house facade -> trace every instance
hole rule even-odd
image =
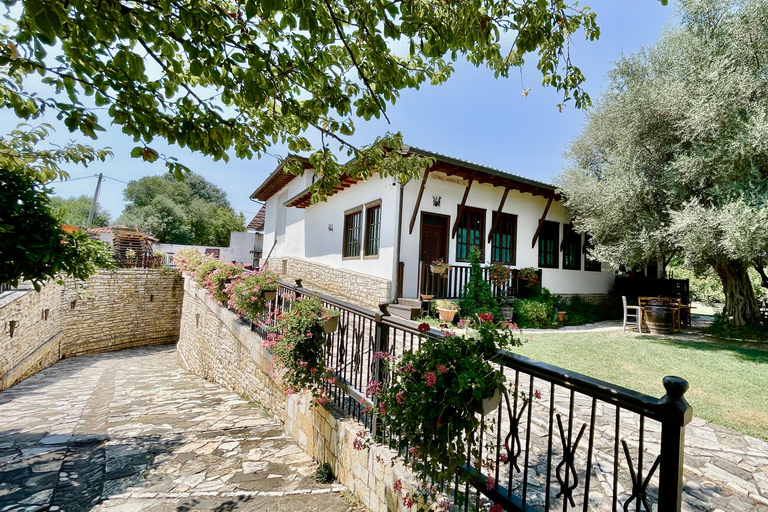
[[[586,259],[585,238],[574,231],[568,215],[553,186],[412,147],[404,147],[404,152],[434,158],[434,164],[423,172],[420,179],[401,184],[391,178],[382,179],[375,175],[366,180],[344,179],[327,201],[311,205],[309,188],[315,178],[308,161],[297,156],[307,171],[303,176],[294,176],[279,166],[250,197],[265,202],[263,258],[261,262],[292,277],[301,277],[306,284],[369,307],[398,298],[415,298],[429,290],[429,264],[441,258],[453,266],[446,277],[456,291],[468,268],[469,251],[474,245],[481,251],[484,264],[502,263],[513,268],[533,267],[542,271],[542,284],[556,294],[605,295],[613,285],[614,273],[602,272],[599,263]]]

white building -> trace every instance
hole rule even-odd
[[[441,257],[452,265],[448,278],[440,284],[442,295],[457,296],[468,268],[469,247],[475,245],[482,251],[485,264],[500,262],[515,268],[533,267],[542,269],[542,284],[555,294],[603,295],[610,291],[615,274],[600,271],[600,264],[586,259],[583,236],[572,230],[570,219],[553,186],[412,147],[404,147],[407,153],[435,158],[435,163],[418,179],[402,185],[391,178],[381,179],[376,175],[366,180],[345,179],[327,201],[311,205],[309,188],[315,178],[308,160],[294,155],[287,157],[300,160],[309,172],[298,177],[286,172],[282,163],[257,189],[250,198],[265,202],[263,265],[267,259],[269,266],[327,293],[368,306],[404,297],[415,298],[421,293],[434,292],[434,277],[429,274],[429,263]]]

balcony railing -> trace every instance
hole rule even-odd
[[[495,484],[490,489],[481,483],[459,484],[458,480],[442,490],[465,510],[475,510],[492,501],[511,511],[558,510],[653,510],[678,512],[681,508],[683,457],[685,426],[691,419],[692,410],[683,397],[689,385],[682,378],[666,377],[663,383],[666,395],[656,398],[508,352],[499,351],[502,370],[506,375],[507,389],[497,410],[480,421],[493,422],[495,439],[483,439],[483,428],[472,434],[475,446],[494,446],[484,457],[493,461],[490,470],[476,463],[462,469],[479,477],[469,482],[484,482],[491,476]],[[362,422],[372,434],[388,440],[392,434],[380,431],[375,414],[365,412],[366,405],[375,410],[375,404],[365,397],[365,386],[371,380],[382,380],[382,374],[373,354],[382,350],[399,357],[406,350],[416,350],[427,337],[441,336],[433,330],[427,336],[417,331],[411,323],[388,315],[385,303],[377,313],[303,288],[299,279],[296,286],[281,282],[278,297],[270,307],[282,311],[290,308],[290,301],[282,299],[284,294],[319,296],[325,307],[340,310],[340,328],[327,338],[325,358],[334,382],[327,384],[326,391],[340,409]],[[269,325],[253,323],[253,329],[265,335]]]
[[[452,265],[445,275],[433,274],[428,263],[421,262],[419,272],[419,293],[423,295],[432,295],[436,298],[455,299],[459,298],[464,288],[469,281],[471,266]],[[510,269],[510,276],[507,282],[499,286],[490,279],[488,267],[482,267],[483,279],[490,284],[494,296],[499,297],[522,297],[526,295],[530,281],[521,277],[519,269]],[[538,283],[541,283],[542,275],[541,269],[536,269]]]

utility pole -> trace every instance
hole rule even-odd
[[[103,174],[99,172],[97,184],[95,192],[90,210],[87,221],[86,227],[90,227],[92,222],[96,207],[100,190],[101,183],[103,179]]]

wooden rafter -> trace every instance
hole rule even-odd
[[[564,249],[564,247],[567,239],[570,233],[573,229],[573,219],[571,219],[571,220],[567,226],[563,235],[563,238],[561,242],[560,249],[561,253]]]
[[[494,215],[491,227],[489,231],[488,238],[487,242],[491,242],[493,235],[497,228],[506,199],[510,190],[511,189],[506,186],[503,194],[497,211]]]
[[[536,243],[546,218],[546,216],[554,198],[550,197],[547,203],[542,216],[539,222],[538,227],[534,235],[532,242],[532,248],[535,248]]]
[[[451,238],[455,238],[456,234],[458,230],[458,225],[462,215],[464,207],[474,180],[473,178],[470,178],[461,202],[458,209],[457,216],[455,220],[452,232]]]
[[[412,234],[420,204],[426,184],[427,179],[431,169],[426,169],[420,187],[415,206],[413,211],[412,218],[410,222],[409,230],[409,234]]]

